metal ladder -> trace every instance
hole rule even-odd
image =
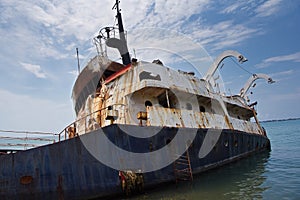
[[[179,157],[174,163],[174,170],[175,180],[177,184],[180,181],[193,181],[193,176],[192,171],[189,154],[188,149],[184,154]]]

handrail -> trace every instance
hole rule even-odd
[[[64,135],[64,140],[68,139],[67,138],[68,129],[71,127],[76,128],[76,124],[83,120],[85,120],[85,127],[87,122],[86,119],[92,115],[96,113],[100,112],[100,116],[103,116],[102,111],[112,107],[119,106],[127,106],[124,104],[112,104],[114,105],[107,106],[96,111],[90,113],[78,119],[71,123],[62,130],[61,132],[57,133],[26,131],[22,131],[4,130],[0,130],[0,134],[3,133],[16,134],[15,136],[7,135],[0,136],[0,145],[0,150],[4,150],[7,148],[1,148],[2,147],[22,147],[20,148],[15,148],[13,151],[24,150],[28,148],[32,148],[45,145],[46,144],[60,142],[62,141],[63,137],[62,135]],[[40,136],[32,137],[27,137],[31,135],[45,135],[45,136],[38,137]],[[76,129],[75,131],[75,135],[73,136],[78,136],[78,133]],[[25,134],[25,137],[22,137],[21,134]],[[85,133],[87,130],[85,129]]]
[[[56,135],[58,134],[48,132],[44,132],[32,131],[20,131],[6,130],[0,130],[0,132],[11,133],[20,133],[31,134],[35,134],[44,135],[42,134],[49,135]]]
[[[43,138],[33,137],[14,137],[4,136],[0,136],[0,139],[13,140],[29,140],[44,141],[56,141],[52,139]]]
[[[19,150],[41,146],[45,145],[46,144],[54,143],[56,142],[56,138],[58,134],[48,132],[28,131],[24,131],[4,130],[0,130],[0,150],[5,150],[7,146],[8,147],[15,147],[15,151]],[[34,137],[32,136],[35,135]]]
[[[92,115],[96,113],[100,112],[100,116],[102,116],[101,113],[102,111],[107,109],[111,107],[118,106],[127,106],[124,104],[112,104],[114,105],[107,106],[105,107],[90,113],[78,119],[71,123],[67,126],[59,133],[57,135],[59,136],[58,140],[60,143],[61,139],[61,136],[64,132],[64,140],[66,140],[67,129],[70,127],[76,128],[74,127],[76,127],[76,123],[78,123],[80,121],[85,120]],[[77,133],[74,134],[77,136]]]

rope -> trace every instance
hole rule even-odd
[[[239,68],[248,73],[251,75],[253,75],[255,74],[251,72],[242,67],[239,63],[238,64],[236,60],[234,60],[231,56],[230,58]]]

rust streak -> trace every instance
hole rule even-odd
[[[225,121],[227,125],[230,129],[234,130],[234,128],[231,122],[229,121],[228,116],[225,116]]]

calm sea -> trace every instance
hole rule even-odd
[[[145,194],[132,197],[127,199],[164,200],[188,200],[211,199],[296,199],[300,200],[300,120],[287,120],[289,121],[266,122],[262,124],[265,128],[271,141],[272,151],[254,155],[250,157],[217,169],[208,171],[195,177],[192,184],[185,182],[178,185],[172,184],[165,187],[161,187],[147,192]]]

